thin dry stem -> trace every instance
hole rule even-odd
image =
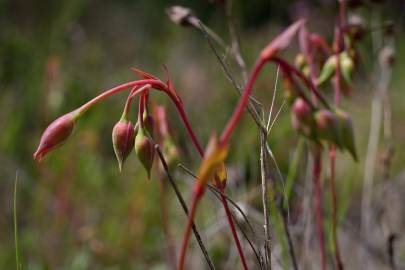
[[[175,192],[176,196],[182,207],[182,208],[186,215],[188,215],[189,211],[184,199],[169,171],[168,166],[163,154],[160,149],[159,145],[155,144],[155,148],[158,154],[160,161],[171,186]],[[195,224],[193,223],[191,227],[195,237],[204,255],[206,261],[210,269],[213,270],[215,269],[214,265],[202,240],[198,230]]]

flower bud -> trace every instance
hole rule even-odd
[[[154,126],[155,122],[152,116],[151,115],[146,113],[146,110],[143,116],[143,124],[145,129],[150,136],[153,136]]]
[[[114,151],[116,155],[119,166],[119,169],[121,172],[123,163],[126,159],[132,150],[134,146],[135,138],[135,132],[133,124],[129,120],[122,119],[116,123],[113,129],[112,134],[112,139],[113,143]]]
[[[340,67],[342,75],[345,80],[348,84],[350,84],[352,80],[352,75],[354,67],[354,63],[353,59],[349,57],[349,56],[346,52],[342,52],[340,56]]]
[[[60,117],[55,120],[47,127],[42,136],[38,147],[36,151],[33,155],[35,160],[41,161],[46,154],[51,151],[64,144],[73,131],[75,126],[75,123],[79,115],[77,111],[73,111],[64,115]]]
[[[348,113],[345,112],[341,110],[336,110],[336,115],[338,120],[339,128],[339,132],[341,139],[342,148],[347,149],[350,153],[355,161],[357,161],[357,155],[356,151],[354,135],[352,121]]]
[[[327,81],[334,73],[336,69],[337,63],[337,59],[336,55],[333,55],[328,58],[323,66],[319,76],[317,79],[317,85],[320,85]]]
[[[180,156],[179,150],[174,143],[171,138],[172,137],[166,137],[163,141],[163,153],[166,159],[169,169],[170,169],[174,168],[179,160]]]
[[[138,157],[146,171],[149,179],[150,179],[150,173],[153,163],[155,151],[153,142],[151,140],[146,134],[145,136],[145,131],[143,128],[139,128],[138,132],[135,139],[135,150]]]
[[[339,130],[339,125],[338,120],[336,115],[330,111],[325,109],[321,109],[315,113],[314,116],[316,124],[316,133],[319,139],[328,141],[332,143],[333,143],[340,148],[342,145]]]
[[[311,134],[312,118],[312,110],[308,103],[303,99],[301,98],[297,98],[293,104],[291,109],[292,113],[292,122],[293,128],[297,130],[306,136],[310,136]]]

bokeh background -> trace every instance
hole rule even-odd
[[[160,77],[164,76],[163,63],[169,67],[192,124],[201,140],[207,142],[211,132],[222,130],[239,97],[228,81],[203,35],[196,29],[182,27],[171,22],[164,11],[173,4],[189,6],[201,20],[227,41],[229,37],[227,22],[220,4],[207,1],[123,0],[0,0],[0,269],[16,269],[13,212],[13,191],[16,178],[18,182],[16,195],[20,260],[23,269],[167,269],[165,243],[161,215],[161,175],[155,171],[149,181],[136,156],[131,154],[120,174],[111,144],[111,129],[121,115],[126,94],[119,94],[94,107],[82,118],[68,143],[45,158],[42,163],[36,163],[32,157],[44,128],[56,117],[77,107],[102,91],[135,78],[129,67],[138,67]],[[392,225],[396,235],[395,258],[399,270],[405,267],[404,222],[404,203],[405,115],[404,73],[405,41],[402,29],[403,2],[394,0],[370,3],[351,11],[362,15],[367,25],[376,15],[381,25],[388,20],[392,20],[398,29],[395,35],[396,59],[388,95],[391,102],[393,155],[388,178],[381,176],[382,158],[386,144],[380,140],[375,168],[373,196],[373,235],[360,236],[359,232],[362,187],[370,121],[371,102],[376,90],[378,75],[373,71],[378,55],[372,45],[371,32],[366,34],[360,46],[362,62],[355,76],[353,96],[341,105],[353,115],[360,160],[355,164],[348,154],[339,153],[337,175],[339,226],[342,255],[348,269],[363,269],[357,251],[377,269],[388,269],[385,238]],[[243,55],[249,69],[262,48],[279,32],[296,18],[305,15],[311,30],[318,31],[331,41],[337,7],[336,0],[286,1],[266,0],[245,1],[234,1],[234,15],[240,35]],[[259,168],[259,137],[254,122],[245,116],[233,137],[228,162],[228,194],[241,205],[261,233],[261,206]],[[238,261],[220,205],[213,196],[207,194],[196,220],[218,269],[238,269]],[[318,269],[316,235],[310,236],[310,246],[314,248],[303,253],[304,217],[309,213],[303,212],[304,198],[313,196],[305,187],[307,148],[305,144],[299,162],[291,205],[291,229],[302,269]],[[282,110],[270,135],[269,142],[283,176],[288,174],[294,152],[298,143],[298,136],[291,127],[287,105]],[[170,102],[161,93],[151,95],[158,103],[166,105],[175,141],[180,150],[182,163],[195,172],[198,158]],[[167,189],[168,221],[175,247],[179,246],[186,219],[172,191]],[[261,77],[253,95],[269,110],[277,68],[269,67]],[[289,269],[289,263],[283,252],[281,242],[275,234],[274,256],[276,269]],[[206,269],[202,256],[193,239],[189,254],[190,264],[195,269]],[[192,178],[181,170],[174,168],[173,173],[186,199]],[[330,197],[325,179],[325,216],[328,250],[332,249],[330,241]],[[241,73],[231,59],[230,66],[235,77],[241,83]],[[278,90],[275,106],[279,108],[283,100],[282,90]],[[378,214],[386,208],[395,221]],[[285,56],[293,61],[296,45]],[[391,191],[382,196],[377,195],[387,188]],[[263,238],[258,235],[255,243],[260,244]],[[257,267],[251,259],[252,270]]]

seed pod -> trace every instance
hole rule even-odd
[[[350,153],[355,161],[357,161],[357,153],[356,151],[354,135],[352,121],[348,113],[345,112],[341,110],[337,109],[336,111],[336,115],[338,120],[339,128],[339,133],[341,138],[342,148],[347,149]]]
[[[325,109],[319,109],[314,115],[315,120],[316,124],[316,129],[315,131],[319,139],[328,141],[334,144],[340,148],[342,147],[342,144],[340,136],[338,119],[336,115],[330,111]]]
[[[144,128],[139,128],[138,132],[135,139],[135,151],[138,157],[146,171],[148,176],[148,179],[150,179],[150,173],[153,163],[155,151],[154,149],[154,145],[150,138],[145,134],[145,132]]]
[[[297,130],[307,137],[311,137],[312,124],[313,126],[312,110],[308,103],[303,99],[301,98],[297,98],[293,104],[291,109],[292,115],[292,122],[293,128]]]
[[[134,146],[135,138],[135,130],[133,125],[129,120],[122,119],[116,123],[113,129],[112,134],[112,139],[113,143],[114,151],[116,155],[119,166],[119,169],[121,172],[123,163],[129,155],[132,150]]]
[[[35,160],[41,161],[46,154],[64,144],[69,137],[72,133],[74,129],[76,121],[79,116],[78,112],[74,111],[66,114],[60,117],[55,120],[47,127],[42,136],[38,147],[36,151],[33,156]]]

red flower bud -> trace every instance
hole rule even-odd
[[[55,120],[47,127],[42,136],[38,147],[36,151],[33,156],[35,160],[41,161],[46,154],[52,150],[64,144],[73,131],[76,121],[79,115],[76,111],[74,111],[64,115],[60,117]]]
[[[147,172],[148,176],[149,179],[150,177],[150,173],[154,158],[155,151],[153,143],[149,137],[145,135],[145,131],[143,128],[139,128],[139,130],[136,136],[135,141],[135,150],[138,157]]]
[[[116,123],[113,129],[112,134],[112,138],[114,150],[118,161],[119,166],[119,170],[121,171],[123,163],[126,159],[132,150],[134,146],[135,140],[135,133],[133,124],[129,121],[122,119]]]

